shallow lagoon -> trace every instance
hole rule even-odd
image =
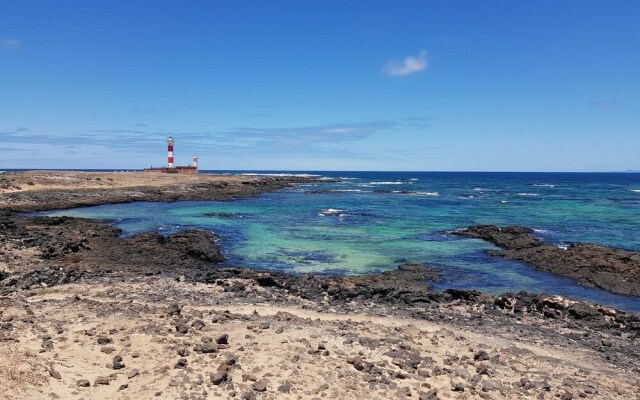
[[[336,182],[325,182],[303,185],[284,191],[231,202],[129,203],[50,212],[47,215],[65,215],[112,220],[127,235],[150,230],[168,233],[195,227],[210,229],[222,236],[222,248],[228,259],[227,264],[300,273],[331,273],[360,274],[392,269],[402,262],[416,262],[441,267],[445,278],[436,286],[484,290],[493,294],[523,290],[565,295],[597,302],[640,313],[640,299],[610,294],[600,290],[583,288],[571,280],[536,271],[521,264],[486,256],[484,251],[496,247],[482,241],[451,236],[446,232],[476,224],[519,224],[537,229],[537,235],[559,247],[577,241],[598,243],[640,251],[640,174],[433,173],[387,172],[319,172],[322,176],[337,178]],[[330,194],[316,193],[328,190]]]

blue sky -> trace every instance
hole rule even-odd
[[[166,135],[176,137],[176,164],[188,164],[192,155],[199,155],[203,169],[542,171],[600,171],[640,169],[640,2],[636,1],[242,1],[52,1],[0,1],[0,168],[139,168],[166,163]]]

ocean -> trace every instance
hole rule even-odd
[[[640,298],[610,294],[601,290],[582,287],[572,280],[537,271],[525,265],[486,255],[484,251],[497,248],[483,241],[453,236],[447,232],[476,224],[519,225],[535,228],[535,236],[560,247],[575,242],[589,242],[640,251],[640,174],[622,173],[477,173],[443,172],[318,172],[290,172],[315,176],[326,180],[252,198],[228,202],[207,201],[166,203],[144,202],[100,206],[49,212],[45,215],[63,215],[110,220],[122,230],[125,236],[149,230],[167,233],[194,228],[210,229],[221,236],[221,247],[228,260],[225,265],[299,273],[334,274],[363,274],[393,269],[405,262],[420,263],[443,268],[443,279],[435,285],[437,289],[451,288],[476,289],[494,294],[522,291],[555,294],[592,301],[632,312],[640,312]],[[229,173],[246,174],[252,171],[233,171]]]

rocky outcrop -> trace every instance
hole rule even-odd
[[[331,305],[337,305],[352,301],[359,302],[374,302],[382,304],[434,304],[443,299],[450,298],[447,294],[432,292],[430,283],[439,279],[441,274],[440,269],[418,264],[402,264],[397,269],[370,275],[352,276],[295,275],[271,271],[259,271],[243,268],[217,268],[204,271],[196,276],[195,280],[210,283],[216,283],[223,279],[244,279],[256,282],[258,286],[285,290],[289,293],[314,301],[324,301]],[[245,289],[244,285],[236,284],[225,288],[225,291],[242,293]]]
[[[84,277],[94,277],[109,274],[124,276],[167,274],[175,276],[185,275],[190,276],[225,260],[218,243],[219,236],[207,230],[192,230],[164,236],[156,232],[148,232],[125,238],[120,237],[121,231],[106,222],[66,217],[45,217],[29,218],[6,213],[0,215],[0,223],[13,226],[0,235],[0,259],[6,268],[0,272],[0,292],[74,282]]]
[[[576,243],[571,245],[566,249],[547,244],[532,236],[533,230],[529,228],[515,226],[499,227],[491,225],[471,226],[466,229],[454,232],[455,235],[486,240],[504,249],[499,251],[488,251],[489,254],[511,260],[522,262],[537,269],[549,272],[557,275],[570,277],[575,279],[584,286],[600,288],[615,293],[636,296],[640,296],[640,252],[636,252],[588,243]]]
[[[148,232],[136,235],[124,240],[128,245],[132,245],[138,248],[146,248],[151,251],[152,248],[160,247],[172,251],[175,255],[186,256],[195,259],[207,262],[218,263],[224,262],[225,259],[216,242],[220,239],[218,235],[206,230],[202,230],[198,229],[174,233],[166,236],[160,234],[156,232]],[[175,257],[169,257],[173,261]]]

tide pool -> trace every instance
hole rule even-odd
[[[298,273],[362,274],[391,269],[404,262],[422,263],[443,268],[444,278],[436,287],[474,288],[495,294],[520,290],[563,295],[592,301],[634,312],[640,312],[640,299],[582,287],[570,279],[556,277],[517,263],[485,255],[485,251],[496,247],[482,241],[451,236],[447,232],[474,224],[519,225],[532,227],[543,240],[560,246],[575,242],[590,242],[640,251],[640,174],[439,173],[383,172],[311,172],[337,181],[305,184],[284,191],[231,202],[130,203],[48,212],[47,215],[63,215],[110,220],[128,235],[151,230],[167,233],[194,228],[210,229],[222,236],[221,246],[228,260],[225,264]]]

